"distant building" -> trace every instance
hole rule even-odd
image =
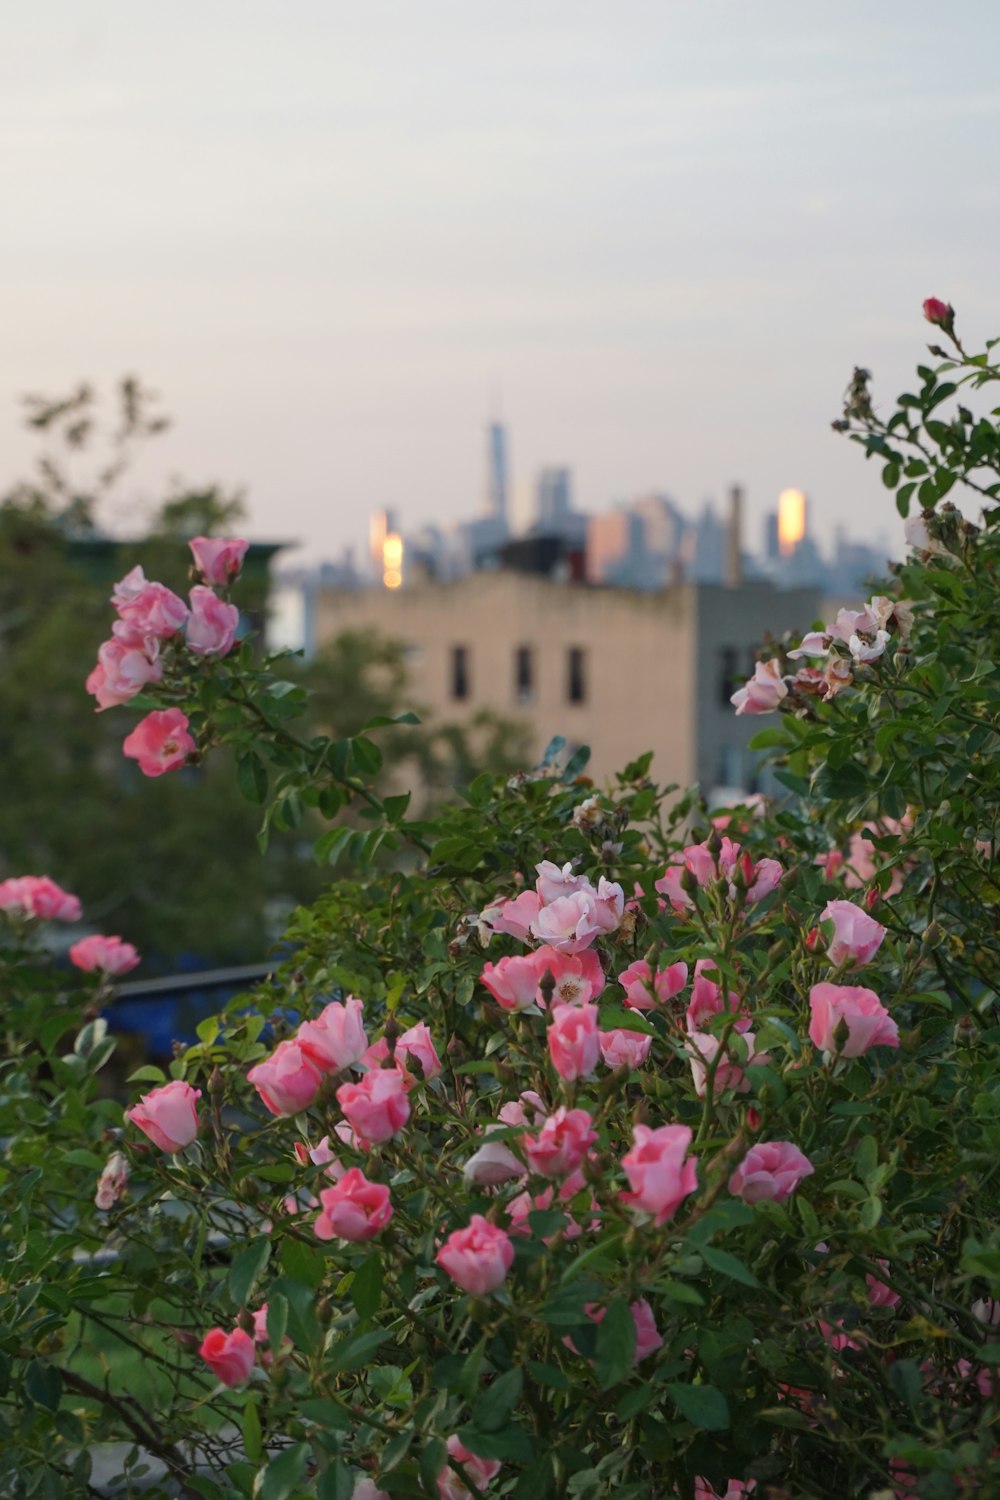
[[[490,423],[487,432],[487,476],[486,515],[502,523],[506,528],[509,524],[508,499],[508,471],[507,440],[505,428],[499,423]]]
[[[726,534],[724,525],[718,520],[713,505],[709,503],[703,507],[694,528],[693,533],[688,539],[690,547],[687,559],[686,576],[696,583],[721,583],[723,578],[726,548]]]
[[[661,592],[585,587],[532,574],[500,569],[446,584],[416,584],[405,590],[323,594],[316,600],[316,629],[321,642],[348,630],[371,630],[403,642],[407,647],[414,702],[427,706],[437,718],[454,720],[483,708],[531,722],[536,756],[554,734],[591,746],[593,774],[602,780],[647,749],[655,750],[657,779],[711,788],[755,789],[758,763],[746,746],[760,725],[752,717],[737,718],[728,697],[754,669],[754,649],[768,634],[807,624],[818,614],[819,594],[811,589],[784,593],[762,581],[731,588],[686,584]]]
[[[800,542],[808,536],[808,508],[805,494],[800,489],[788,488],[780,493],[778,499],[778,539],[780,555],[786,559],[792,556]]]

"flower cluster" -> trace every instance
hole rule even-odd
[[[221,596],[239,575],[249,543],[242,539],[222,540],[199,537],[190,542],[196,582],[189,592],[188,604],[159,581],[147,580],[141,566],[135,566],[115,586],[111,597],[117,616],[110,638],[99,647],[97,664],[87,679],[86,690],[96,698],[99,711],[129,702],[150,685],[167,685],[175,656],[186,651],[193,658],[221,658],[231,652],[236,641],[240,617],[238,607]],[[144,775],[157,776],[185,765],[197,751],[187,716],[177,707],[151,712],[124,741],[124,754],[137,760]]]
[[[783,675],[779,658],[772,658],[757,663],[753,677],[730,697],[738,715],[765,713],[776,710],[791,692],[830,701],[853,684],[855,668],[876,662],[886,651],[894,629],[900,640],[906,641],[912,626],[912,610],[904,601],[877,594],[860,610],[840,609],[833,623],[821,630],[807,633],[796,648],[787,652],[788,661],[797,662],[802,658],[825,660],[822,667],[810,665],[801,666],[791,675]]]

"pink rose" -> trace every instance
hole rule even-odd
[[[729,1180],[729,1191],[750,1205],[766,1199],[783,1204],[805,1177],[815,1172],[813,1165],[797,1146],[788,1141],[760,1142],[752,1146]]]
[[[624,889],[616,882],[611,882],[601,875],[594,897],[594,919],[602,932],[609,933],[616,931],[621,924],[625,906]]]
[[[746,1010],[740,1010],[741,998],[731,991],[724,1001],[720,973],[711,959],[700,959],[696,961],[691,999],[686,1011],[686,1028],[690,1034],[704,1030],[716,1016],[721,1015],[727,1008],[730,1013],[739,1012],[738,1017],[734,1024],[737,1031],[746,1032],[752,1026],[752,1019]]]
[[[369,1476],[361,1476],[356,1481],[350,1500],[391,1500],[389,1493],[379,1488]]]
[[[894,1291],[885,1283],[870,1273],[866,1273],[866,1280],[868,1301],[871,1306],[894,1309],[901,1300],[900,1294]],[[889,1263],[881,1258],[878,1263],[885,1273],[890,1274]]]
[[[183,600],[160,582],[147,582],[129,598],[113,597],[120,618],[128,627],[133,638],[165,638],[177,634],[183,627],[188,615],[188,609]]]
[[[115,1151],[110,1155],[100,1175],[94,1199],[96,1207],[102,1211],[109,1211],[124,1193],[129,1179],[129,1165],[125,1156],[120,1152]]]
[[[140,645],[130,645],[118,639],[112,639],[99,646],[97,664],[86,680],[86,691],[97,699],[99,711],[127,702],[140,693],[147,684],[161,680],[163,669],[162,664],[156,656],[149,653]]]
[[[199,1130],[196,1102],[201,1096],[201,1091],[180,1080],[174,1080],[140,1097],[136,1105],[125,1111],[125,1118],[140,1129],[160,1149],[172,1155],[193,1142]]]
[[[504,1281],[513,1261],[514,1251],[508,1233],[492,1224],[481,1215],[475,1214],[466,1228],[453,1231],[437,1253],[435,1260],[461,1289],[476,1296],[482,1296],[497,1289]]]
[[[630,1309],[635,1327],[636,1339],[633,1363],[637,1365],[663,1345],[663,1339],[657,1328],[653,1311],[647,1300],[643,1298],[631,1304]]]
[[[581,889],[568,896],[558,898],[540,909],[531,924],[531,932],[542,942],[564,953],[576,953],[591,945],[599,933],[604,930],[599,920],[595,893],[586,889]]]
[[[504,1125],[537,1128],[547,1116],[548,1107],[536,1092],[528,1090],[522,1092],[517,1101],[510,1101],[501,1107],[498,1118]]]
[[[567,862],[561,868],[553,862],[545,860],[535,866],[537,874],[536,888],[542,905],[546,905],[559,898],[574,894],[578,890],[592,890],[592,885],[587,875],[574,875],[572,862]]]
[[[425,1022],[420,1022],[401,1034],[396,1041],[395,1054],[397,1066],[405,1072],[411,1072],[413,1062],[419,1065],[424,1081],[438,1077],[443,1068],[429,1029]]]
[[[324,1072],[341,1071],[361,1061],[368,1047],[368,1041],[363,1022],[363,1002],[349,995],[344,1002],[334,1001],[327,1005],[315,1020],[303,1022],[296,1033],[296,1039],[304,1054],[315,1067]]]
[[[119,581],[114,585],[111,600],[117,610],[137,599],[148,585],[142,566],[137,564]]]
[[[150,712],[123,741],[123,751],[126,756],[137,760],[141,771],[149,777],[156,777],[184,766],[196,751],[196,743],[188,731],[189,719],[178,707]]]
[[[617,1029],[601,1032],[599,1037],[601,1053],[604,1063],[613,1069],[621,1067],[638,1068],[646,1061],[651,1048],[653,1039],[650,1035],[626,1029]]]
[[[861,966],[869,962],[879,948],[886,934],[887,929],[847,900],[835,900],[827,903],[819,920],[832,922],[834,929],[827,952],[830,963],[837,967],[848,964]]]
[[[820,983],[812,987],[810,994],[811,1019],[808,1033],[814,1045],[826,1055],[850,1058],[860,1056],[874,1046],[899,1047],[898,1027],[875,993],[867,988]]]
[[[699,1097],[705,1097],[708,1085],[708,1071],[714,1062],[713,1091],[715,1097],[729,1089],[742,1094],[748,1092],[751,1086],[744,1069],[752,1065],[766,1065],[770,1060],[769,1054],[755,1052],[756,1039],[752,1030],[731,1034],[721,1057],[716,1063],[722,1044],[721,1038],[704,1032],[689,1033],[688,1040],[690,1065],[696,1092]],[[746,1053],[745,1060],[740,1057],[744,1048]]]
[[[654,1001],[664,1005],[682,991],[688,980],[688,965],[681,961],[653,972],[647,960],[637,960],[618,975],[618,980],[625,990],[625,1006],[643,1011],[653,1009]]]
[[[784,872],[780,863],[770,857],[754,862],[744,853],[741,864],[746,886],[746,904],[752,905],[762,900],[776,888],[780,881]]]
[[[199,1348],[199,1354],[218,1379],[227,1386],[236,1387],[243,1385],[249,1380],[255,1364],[255,1345],[251,1336],[238,1327],[228,1334],[217,1327],[209,1331]]]
[[[392,1218],[393,1213],[388,1186],[369,1181],[360,1169],[352,1168],[345,1173],[334,1186],[320,1190],[321,1212],[314,1225],[314,1234],[323,1241],[337,1238],[354,1242],[366,1241],[374,1237]]]
[[[688,846],[672,857],[663,876],[654,883],[654,889],[666,897],[676,912],[693,907],[694,903],[688,891],[684,889],[684,876],[693,877],[698,887],[705,887],[709,882],[717,877],[719,873],[715,858],[709,850],[706,843]]]
[[[628,1178],[632,1191],[619,1194],[623,1202],[646,1214],[652,1215],[656,1226],[662,1225],[674,1214],[682,1200],[697,1189],[697,1173],[696,1158],[685,1158],[692,1139],[692,1131],[687,1126],[669,1125],[655,1129],[637,1124],[633,1129],[633,1147],[623,1158],[621,1164]]]
[[[107,975],[117,976],[130,971],[140,963],[140,956],[134,946],[124,941],[119,936],[107,936],[93,935],[71,946],[69,950],[70,961],[83,972],[100,971]]]
[[[547,1042],[552,1063],[560,1077],[567,1081],[589,1076],[595,1071],[600,1055],[600,1033],[598,1029],[598,1014],[596,1005],[588,1004],[583,1006],[567,1005],[552,1005],[552,1022],[547,1029]]]
[[[262,1346],[261,1361],[266,1367],[272,1363],[272,1355],[269,1349],[269,1336],[267,1330],[268,1303],[266,1302],[253,1312],[253,1340],[255,1345]],[[290,1351],[294,1346],[292,1339],[285,1334],[281,1340],[281,1348],[282,1352]]]
[[[754,675],[746,684],[731,695],[730,701],[735,707],[737,715],[764,713],[776,710],[779,704],[787,695],[787,687],[783,679],[779,662],[775,659],[756,663]]]
[[[559,952],[556,948],[547,945],[538,948],[533,956],[538,966],[539,984],[547,969],[554,978],[553,1003],[570,1004],[582,1004],[597,998],[603,991],[606,981],[600,958],[593,949],[588,948],[576,953]],[[543,998],[540,990],[535,998],[540,1004]]]
[[[941,327],[946,332],[950,331],[954,318],[954,310],[951,305],[935,297],[931,297],[924,300],[923,305],[923,314],[926,320],[933,325]]]
[[[500,903],[495,903],[481,912],[481,920],[494,932],[510,935],[521,941],[527,940],[532,922],[537,915],[541,905],[540,897],[534,890],[526,890],[515,899]]]
[[[389,1493],[379,1488],[369,1476],[361,1476],[356,1480],[350,1500],[391,1500]]]
[[[481,981],[502,1008],[509,1011],[521,1011],[536,1002],[538,984],[541,973],[537,951],[528,954],[503,957],[495,964],[487,961],[481,976]]]
[[[197,537],[190,540],[189,544],[194,560],[194,566],[206,584],[227,587],[239,574],[249,545],[247,540]]]
[[[79,920],[81,915],[81,905],[79,899],[59,886],[47,876],[22,876],[10,878],[0,883],[0,910],[17,917],[73,922]]]
[[[390,1139],[402,1130],[410,1116],[410,1107],[407,1095],[407,1080],[397,1068],[371,1070],[357,1083],[345,1083],[337,1090],[336,1097],[346,1118],[364,1149]]]
[[[226,655],[231,650],[235,640],[240,618],[238,606],[223,601],[209,588],[198,585],[190,590],[191,611],[187,621],[186,642],[188,650],[198,655]]]
[[[322,1072],[297,1040],[286,1040],[279,1043],[273,1053],[248,1071],[247,1079],[257,1090],[262,1101],[271,1113],[279,1117],[292,1116],[309,1107],[315,1100],[322,1084]]]
[[[448,1439],[446,1447],[449,1458],[455,1458],[462,1466],[472,1483],[477,1496],[483,1494],[491,1480],[500,1470],[500,1461],[480,1458],[465,1447],[455,1434]],[[470,1500],[472,1493],[465,1484],[456,1470],[447,1465],[439,1473],[436,1481],[440,1500]]]
[[[597,1136],[591,1115],[585,1110],[560,1108],[547,1118],[536,1136],[524,1136],[521,1145],[531,1170],[540,1175],[553,1178],[566,1177],[580,1167]]]

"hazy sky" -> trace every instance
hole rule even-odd
[[[869,364],[887,401],[923,351],[922,298],[951,299],[970,338],[1000,332],[997,264],[1000,241],[1000,7],[995,0],[967,0],[946,10],[925,0],[604,0],[270,0],[175,0],[171,5],[119,0],[6,0],[0,19],[0,489],[27,469],[35,449],[18,427],[17,393],[137,372],[162,393],[177,425],[153,450],[127,492],[139,504],[168,474],[247,486],[254,536],[302,540],[314,558],[363,542],[369,510],[390,503],[408,526],[476,511],[484,491],[484,424],[498,401],[511,435],[513,476],[526,486],[543,463],[570,463],[584,509],[659,487],[691,510],[738,479],[747,486],[753,545],[761,513],[786,484],[807,490],[824,537],[840,517],[860,536],[894,528],[877,472],[828,427],[854,362]]]

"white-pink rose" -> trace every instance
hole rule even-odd
[[[238,606],[225,602],[210,588],[198,584],[190,590],[191,611],[187,621],[186,634],[186,643],[189,650],[198,655],[227,655],[235,641],[240,617]]]
[[[815,1172],[812,1163],[799,1148],[790,1142],[773,1141],[754,1144],[729,1179],[729,1191],[749,1204],[767,1200],[784,1203],[805,1177]]]
[[[779,662],[775,659],[756,663],[754,675],[746,684],[731,695],[730,701],[735,707],[737,715],[773,712],[787,695],[787,687],[783,679]]]

